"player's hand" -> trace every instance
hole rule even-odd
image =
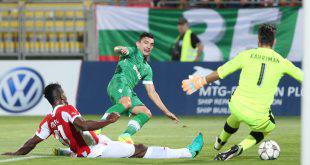
[[[114,48],[114,52],[118,54],[120,53],[121,54],[127,55],[128,53],[128,49],[125,47],[121,46],[117,46],[115,47]]]
[[[189,77],[189,79],[186,79],[182,81],[182,88],[185,93],[186,91],[186,94],[190,95],[202,87],[206,84],[206,79],[204,77],[196,76],[191,76],[193,77]]]
[[[168,112],[167,111],[166,116],[173,120],[177,123],[181,121],[173,114],[174,113]]]
[[[106,120],[107,120],[112,123],[116,122],[120,117],[120,114],[116,112],[112,112],[112,113],[108,115]]]
[[[124,47],[122,48],[120,48],[120,53],[126,55],[127,55],[128,51],[128,49]]]

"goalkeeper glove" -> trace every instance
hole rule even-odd
[[[190,76],[189,79],[186,79],[182,81],[182,88],[185,93],[186,91],[186,94],[190,95],[202,87],[207,83],[205,78],[204,77],[196,76]]]

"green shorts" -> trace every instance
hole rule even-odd
[[[269,113],[259,113],[252,111],[240,109],[235,108],[235,107],[230,101],[229,106],[230,110],[232,115],[239,121],[236,122],[243,122],[247,124],[250,128],[252,131],[259,132],[271,132],[275,127],[275,122],[274,117],[269,109]]]
[[[125,78],[121,77],[113,77],[108,85],[107,90],[108,95],[113,104],[117,104],[122,97],[126,96],[130,97],[132,103],[132,107],[126,113],[126,115],[131,115],[132,111],[132,109],[136,106],[144,106],[144,105],[133,90],[127,85],[127,81]]]

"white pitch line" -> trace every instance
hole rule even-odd
[[[42,158],[51,157],[49,156],[27,156],[29,157],[24,157],[14,158],[8,159],[0,160],[0,164],[1,163],[13,162],[18,161],[30,159]]]

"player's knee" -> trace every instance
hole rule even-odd
[[[274,118],[272,118],[274,117],[270,118],[270,122],[271,121],[268,126],[267,129],[269,132],[275,129],[276,126]]]
[[[148,118],[151,118],[152,117],[152,113],[151,112],[147,107],[143,106],[137,106],[139,107],[135,107],[133,111],[135,114],[140,114],[141,113],[145,114]]]
[[[255,138],[256,142],[256,144],[260,143],[264,138],[264,134],[261,132],[256,132],[252,131],[251,130],[250,135]]]
[[[152,114],[150,110],[148,109],[147,108],[144,112],[150,119],[152,116]]]
[[[234,134],[236,132],[238,132],[236,131],[240,128],[234,128],[232,127],[226,122],[224,126],[224,131],[230,134]]]
[[[135,151],[134,155],[131,156],[131,158],[143,158],[147,150],[147,146],[146,146],[142,144],[135,144],[134,147],[135,147]]]
[[[123,97],[119,100],[119,104],[120,103],[127,109],[131,108],[132,107],[132,103],[130,97]]]

